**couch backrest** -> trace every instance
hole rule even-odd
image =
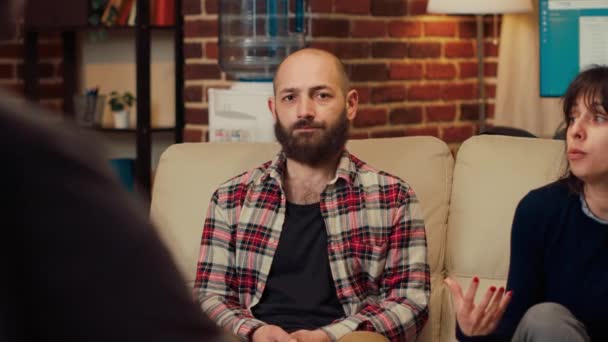
[[[407,137],[403,138],[368,140],[358,140],[350,142],[349,149],[363,160],[376,167],[400,177],[410,184],[416,192],[423,210],[426,228],[431,279],[430,317],[418,341],[439,341],[442,292],[434,290],[442,283],[443,279],[447,217],[452,184],[452,178],[454,161],[450,150],[443,141],[430,137]]]
[[[185,143],[170,146],[161,156],[155,177],[152,195],[151,218],[160,230],[160,234],[172,253],[189,286],[193,285],[203,225],[210,198],[217,187],[225,181],[272,158],[278,149],[277,145],[269,143]]]
[[[278,150],[276,144],[230,143],[198,143],[174,145],[164,152],[159,162],[153,190],[151,214],[153,220],[159,228],[161,236],[167,244],[189,284],[193,283],[203,223],[210,197],[219,184],[231,177],[271,159]],[[433,288],[441,283],[445,249],[445,233],[452,180],[453,158],[447,145],[438,139],[430,137],[408,137],[402,138],[356,140],[348,143],[348,149],[358,157],[375,167],[393,174],[405,180],[413,187],[419,198],[426,223]],[[440,312],[431,310],[431,318],[421,340],[432,340],[437,340],[439,329],[435,328],[439,322]],[[430,306],[439,309],[442,297],[433,292]]]
[[[469,139],[462,144],[458,152],[454,170],[453,187],[448,220],[446,264],[447,275],[457,280],[464,288],[468,287],[471,278],[476,275],[482,280],[478,295],[482,295],[490,285],[501,286],[505,285],[508,269],[511,225],[515,208],[522,197],[531,190],[558,179],[565,169],[564,148],[564,141],[499,136],[481,135]],[[446,294],[442,309],[441,341],[454,341],[454,314],[451,303],[451,299],[444,284],[438,284]]]

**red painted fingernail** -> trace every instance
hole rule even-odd
[[[478,283],[479,283],[479,278],[475,276],[473,279],[473,282]]]
[[[499,292],[504,292],[505,289],[502,287],[500,287],[499,290]]]
[[[509,291],[505,294],[510,297],[511,296],[513,295],[513,291]]]
[[[490,289],[490,291],[494,292],[496,289],[496,287],[495,286],[491,286]]]

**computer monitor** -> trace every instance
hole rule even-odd
[[[608,65],[608,0],[539,0],[540,75],[540,92],[542,97],[559,97],[563,95],[569,84],[579,72],[594,64]]]

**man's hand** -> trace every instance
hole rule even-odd
[[[265,325],[260,327],[255,330],[252,336],[252,342],[296,342],[298,341],[281,328],[277,326],[273,325]]]
[[[309,330],[298,330],[290,335],[298,341],[296,342],[331,342],[330,337],[322,330],[318,329],[313,331]]]
[[[479,279],[474,277],[465,295],[457,282],[448,277],[445,281],[452,295],[453,301],[455,308],[457,321],[460,328],[463,333],[468,336],[478,336],[491,334],[496,328],[512,296],[511,290],[505,294],[502,287],[497,291],[494,286],[490,287],[479,304],[475,306],[474,299],[479,283]]]

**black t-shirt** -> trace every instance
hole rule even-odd
[[[286,216],[279,242],[273,261],[265,290],[260,301],[252,310],[253,316],[267,323],[279,326],[288,332],[292,332],[301,329],[315,329],[329,324],[335,320],[344,317],[344,312],[337,296],[329,264],[329,259],[327,249],[327,235],[325,226],[318,203],[309,205],[299,205],[287,203]]]

